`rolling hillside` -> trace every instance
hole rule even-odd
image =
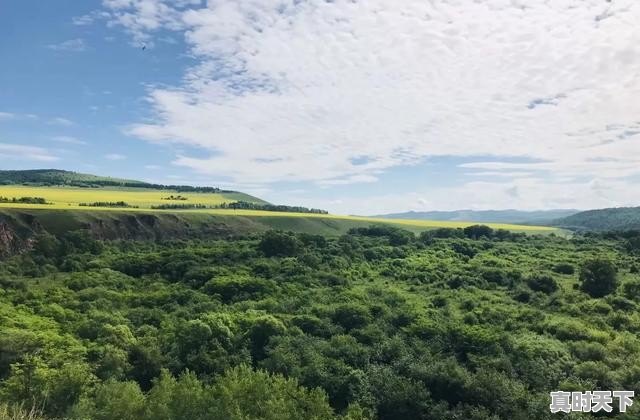
[[[430,220],[449,221],[472,221],[480,223],[508,223],[523,224],[546,225],[551,223],[555,220],[575,214],[580,210],[568,209],[555,209],[553,210],[530,211],[508,210],[488,210],[484,211],[466,210],[417,212],[413,211],[400,213],[380,215],[375,217],[397,219]]]
[[[222,190],[217,187],[201,186],[179,185],[169,185],[150,183],[142,181],[93,175],[63,170],[53,169],[35,169],[33,170],[8,170],[0,171],[0,185],[56,186],[87,188],[110,187],[139,188],[184,192],[220,193],[221,192],[231,193],[235,191]]]
[[[33,238],[44,233],[56,235],[81,229],[88,230],[95,237],[107,240],[157,240],[187,238],[215,238],[245,235],[273,229],[330,236],[341,235],[353,228],[361,228],[376,224],[387,224],[416,233],[437,228],[463,228],[476,223],[467,221],[419,220],[377,218],[333,215],[301,207],[274,206],[258,198],[239,192],[225,191],[210,187],[173,187],[144,183],[139,181],[109,178],[56,170],[38,170],[34,171],[0,171],[0,254],[10,254],[28,249]],[[494,223],[487,223],[490,227],[518,232],[544,234],[559,231],[555,228]]]
[[[55,169],[35,169],[33,170],[4,170],[0,171],[0,184],[6,185],[17,184],[44,185],[75,185],[79,186],[120,185],[130,184],[143,186],[147,183],[141,181],[118,178],[106,177]]]
[[[640,230],[640,207],[623,207],[619,208],[612,208],[584,211],[555,221],[552,225],[574,230],[593,230],[597,231],[614,230]]]
[[[0,171],[0,197],[10,198],[29,197],[42,197],[49,203],[47,208],[55,207],[60,208],[78,207],[82,204],[121,202],[126,203],[128,207],[148,208],[175,203],[213,206],[225,203],[242,202],[257,204],[269,204],[265,201],[250,195],[235,191],[222,190],[216,187],[197,187],[185,185],[171,185],[155,184],[134,180],[106,177],[53,169],[41,169],[43,170]],[[4,207],[33,207],[33,205],[18,206],[0,203]]]

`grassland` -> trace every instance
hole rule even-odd
[[[180,214],[193,220],[214,216],[227,220],[231,217],[242,217],[256,222],[260,225],[286,230],[318,232],[318,233],[343,232],[350,228],[376,223],[390,224],[416,232],[443,227],[452,228],[461,228],[474,224],[474,221],[439,221],[377,218],[350,216],[247,210],[215,209],[159,210],[150,207],[175,202],[162,199],[172,195],[179,195],[188,199],[178,203],[201,204],[208,206],[215,206],[226,202],[245,201],[264,203],[264,201],[242,193],[191,193],[140,188],[120,188],[114,187],[100,188],[52,187],[41,187],[14,185],[12,186],[0,186],[0,196],[11,197],[41,197],[51,204],[0,203],[0,209],[42,210],[55,211],[64,210],[79,214],[102,212],[117,212],[117,214],[142,214],[146,213],[159,214]],[[486,224],[494,229],[504,229],[512,231],[530,233],[543,233],[559,232],[555,228],[493,223]],[[81,207],[80,203],[111,202],[123,201],[135,208],[125,210],[107,207]],[[46,217],[41,211],[38,217]]]
[[[427,229],[442,228],[463,228],[477,223],[470,221],[465,222],[459,221],[454,222],[448,221],[411,220],[405,219],[389,219],[352,216],[311,214],[299,213],[271,212],[264,211],[246,210],[210,209],[212,210],[189,210],[189,211],[208,214],[227,215],[239,215],[247,217],[264,217],[275,218],[277,217],[290,219],[293,218],[312,218],[328,220],[336,220],[349,222],[366,223],[377,223],[397,225],[406,229],[416,231],[422,231]],[[551,232],[557,230],[553,228],[538,226],[530,226],[509,224],[487,223],[487,225],[495,229],[504,229],[513,231],[530,232]]]

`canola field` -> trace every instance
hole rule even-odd
[[[43,197],[49,204],[40,207],[52,209],[85,208],[80,206],[81,203],[110,202],[123,201],[131,206],[149,210],[152,206],[167,204],[200,204],[208,206],[219,205],[226,202],[243,201],[256,201],[256,198],[240,193],[193,193],[141,188],[86,188],[64,187],[35,187],[19,185],[0,186],[0,196],[9,198],[32,197]],[[33,208],[38,205],[26,204],[0,203],[0,207],[16,207]],[[162,199],[171,196],[181,196],[187,199],[182,201]]]

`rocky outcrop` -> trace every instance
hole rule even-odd
[[[37,235],[48,234],[59,236],[71,231],[87,229],[94,238],[102,240],[148,240],[191,239],[195,238],[204,239],[227,238],[252,232],[266,230],[267,227],[246,218],[238,217],[210,216],[196,215],[192,217],[188,215],[131,213],[125,212],[79,212],[60,210],[44,211],[0,210],[0,259],[30,250],[33,246]]]
[[[30,249],[33,243],[32,238],[21,238],[10,224],[4,221],[0,221],[0,256],[4,257],[16,254]]]

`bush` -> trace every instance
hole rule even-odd
[[[333,419],[333,414],[325,393],[319,389],[308,390],[300,386],[295,379],[288,379],[278,375],[273,375],[241,366],[229,371],[217,381],[212,390],[212,405],[209,419],[216,419],[241,420],[245,419],[288,420],[310,419],[314,420]]]
[[[421,232],[419,238],[424,243],[430,243],[433,238],[463,238],[464,234],[463,230],[458,228],[438,228]]]
[[[355,304],[345,304],[336,308],[332,317],[332,321],[348,330],[365,327],[371,320],[371,317],[366,307]]]
[[[250,299],[257,299],[274,291],[276,287],[274,283],[270,280],[266,280],[258,278],[254,278],[239,276],[226,276],[212,279],[205,284],[203,288],[204,292],[210,295],[219,295],[224,302],[238,301]]]
[[[580,341],[571,344],[570,348],[575,357],[582,361],[601,361],[605,359],[607,354],[606,347],[599,343],[596,342]]]
[[[79,403],[72,409],[72,417],[77,418],[89,418],[97,420],[137,420],[143,418],[145,397],[138,385],[134,382],[118,382],[110,380],[96,387],[93,396],[87,395],[81,399]]]
[[[559,263],[554,266],[553,269],[554,272],[560,274],[571,275],[575,273],[575,269],[574,266],[568,263]]]
[[[465,236],[471,239],[479,239],[483,237],[490,238],[493,234],[493,229],[485,225],[474,225],[472,226],[468,226],[463,229]]]
[[[594,258],[586,261],[581,268],[580,275],[580,286],[581,290],[595,298],[603,297],[614,292],[617,287],[617,270],[611,261],[601,258]]]
[[[558,285],[555,279],[549,275],[543,274],[538,274],[531,277],[526,281],[528,285],[532,290],[542,292],[546,294],[550,294],[554,292],[558,289]]]
[[[392,226],[382,225],[373,225],[369,227],[359,228],[353,228],[348,231],[348,235],[356,235],[372,237],[384,237],[388,238],[389,244],[393,246],[405,245],[412,241],[415,237],[415,236],[412,232]]]
[[[524,286],[522,285],[517,288],[514,291],[512,295],[514,300],[515,300],[522,303],[528,303],[531,299],[531,294],[532,296],[531,290],[528,289]]]
[[[466,242],[454,242],[451,246],[454,251],[458,254],[466,256],[472,258],[479,252],[473,245]]]
[[[503,270],[499,268],[491,267],[487,267],[482,270],[481,274],[482,278],[488,282],[503,286],[507,286],[510,282],[507,273]]]
[[[279,231],[268,231],[263,236],[259,244],[259,249],[268,257],[281,256],[279,257],[293,256],[297,255],[302,247],[301,243],[293,234]]]
[[[624,295],[629,299],[640,300],[640,279],[634,279],[624,283],[623,287],[622,287]]]

